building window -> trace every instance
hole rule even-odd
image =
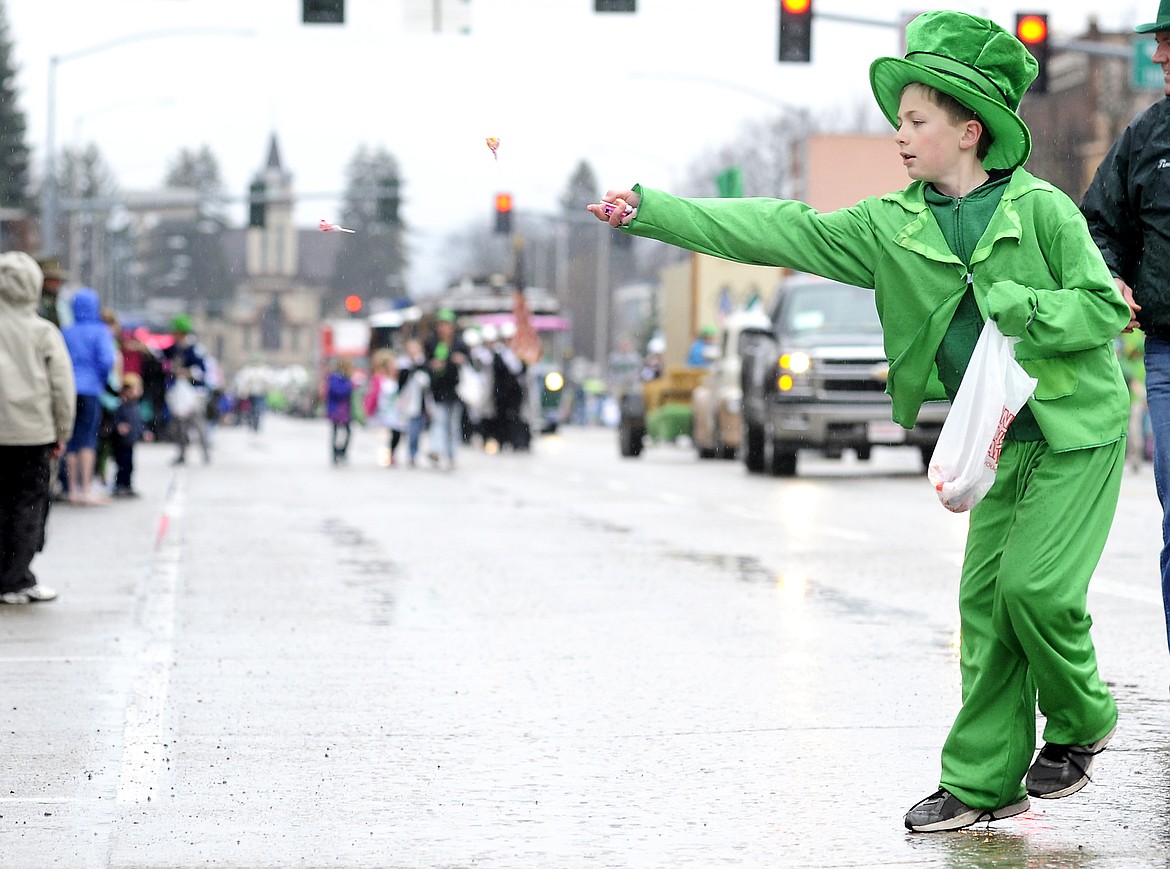
[[[278,299],[274,296],[271,302],[262,315],[260,324],[261,334],[261,345],[264,350],[280,350],[282,341],[283,321],[283,313]]]

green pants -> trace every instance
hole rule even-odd
[[[1106,735],[1117,722],[1116,704],[1098,673],[1087,608],[1087,587],[1105,545],[1117,504],[1124,465],[1125,441],[1100,447],[1056,453],[1044,442],[1005,442],[994,487],[972,512],[960,587],[962,705],[943,748],[941,785],[971,807],[992,809],[1021,800],[1025,794],[1023,780],[1036,748],[1036,704],[1046,719],[1044,741],[1066,744],[1088,744]]]

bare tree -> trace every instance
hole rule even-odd
[[[66,218],[65,235],[65,248],[69,253],[68,259],[79,281],[100,291],[109,280],[109,264],[106,257],[109,247],[109,226],[113,209],[113,202],[118,193],[114,177],[96,145],[91,144],[83,148],[64,150],[57,167],[58,189],[66,204],[63,214]]]

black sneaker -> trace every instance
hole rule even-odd
[[[1114,733],[1115,728],[1091,745],[1069,745],[1046,743],[1027,773],[1025,784],[1030,795],[1045,799],[1056,799],[1076,793],[1091,781],[1090,775],[1096,755],[1103,751]]]
[[[913,832],[930,832],[959,830],[981,822],[988,822],[1017,815],[1028,810],[1030,806],[1027,796],[1021,801],[992,810],[972,808],[944,789],[939,790],[912,807],[905,817],[905,826]]]

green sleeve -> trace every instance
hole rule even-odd
[[[1130,312],[1079,212],[1071,211],[1060,219],[1045,253],[1049,269],[1056,280],[1057,286],[1029,286],[1022,281],[1004,280],[993,283],[987,297],[988,315],[998,321],[1018,324],[1021,328],[1004,334],[1020,334],[1023,339],[1017,350],[1019,358],[1041,358],[1084,350],[1110,342],[1129,324]]]
[[[868,210],[868,199],[850,208],[822,213],[799,201],[761,198],[709,199],[685,199],[638,185],[634,188],[641,198],[634,218],[627,227],[630,233],[701,253],[746,264],[788,268],[867,288],[874,287],[874,267],[880,255],[879,241]]]

